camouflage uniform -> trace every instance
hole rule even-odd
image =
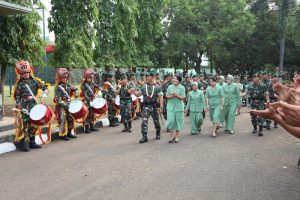
[[[269,93],[270,96],[271,92],[273,93],[272,95],[274,95],[274,93],[270,90],[274,90],[272,88],[272,84],[270,80],[266,79],[263,79],[262,82],[267,88],[267,90]],[[270,129],[271,120],[267,119],[265,119],[266,125],[264,127],[268,129]],[[264,101],[266,104],[266,99]]]
[[[161,87],[161,91],[163,94],[164,101],[163,102],[163,115],[165,119],[166,121],[167,119],[167,108],[166,110],[167,104],[167,100],[166,95],[168,87],[173,84],[171,81],[169,83],[168,81],[164,83]]]
[[[16,108],[21,109],[19,110],[25,109],[29,112],[27,113],[20,112],[20,119],[18,119],[18,126],[16,134],[16,142],[18,142],[24,138],[27,138],[29,135],[29,138],[34,138],[36,133],[36,127],[32,126],[30,122],[29,113],[33,107],[37,104],[36,100],[32,97],[30,91],[27,89],[26,84],[29,86],[35,97],[36,97],[38,93],[38,89],[42,89],[43,91],[48,90],[48,85],[46,85],[40,81],[34,78],[27,79],[29,80],[22,79],[16,84],[14,93],[14,97],[16,101]]]
[[[131,132],[131,128],[132,110],[132,101],[130,93],[127,91],[130,90],[132,87],[129,85],[122,85],[120,91],[120,106],[122,123],[124,123],[125,128],[121,131],[124,132]]]
[[[75,126],[73,117],[71,115],[68,110],[69,109],[69,105],[71,101],[70,97],[74,96],[78,89],[72,86],[68,83],[65,84],[61,82],[59,82],[55,87],[54,101],[55,105],[55,112],[59,126],[59,136],[62,137],[68,136],[66,137],[72,138],[71,130],[72,131],[74,131]],[[65,93],[61,88],[60,90],[60,85],[63,89],[64,87]]]
[[[265,108],[264,102],[265,100],[265,95],[268,94],[267,86],[262,83],[257,83],[259,84],[253,83],[247,89],[249,95],[251,99],[251,105],[250,103],[251,109],[262,110],[266,109]],[[252,114],[251,113],[251,118],[252,124],[255,131],[257,128],[257,124],[260,128],[260,129],[262,128],[264,124],[264,120],[262,117]]]
[[[161,90],[161,88],[155,84],[152,85],[148,84],[144,84],[144,85],[141,89],[140,94],[143,95],[144,100],[143,105],[143,110],[142,119],[141,130],[143,137],[143,139],[148,141],[147,137],[148,127],[148,121],[150,116],[152,116],[156,131],[156,139],[160,139],[160,132],[161,128],[159,120],[158,101],[159,95],[162,95]],[[153,96],[150,95],[153,93]],[[140,141],[140,143],[144,143],[142,142]]]
[[[80,87],[82,92],[81,95],[83,98],[83,100],[87,106],[89,111],[86,119],[84,122],[85,132],[89,134],[89,130],[95,131],[98,130],[94,128],[95,119],[95,115],[93,114],[92,109],[91,103],[94,99],[96,95],[96,93],[101,89],[93,82],[89,82],[86,81],[82,82]]]

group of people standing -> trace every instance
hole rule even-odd
[[[235,118],[242,103],[242,96],[250,95],[252,109],[265,109],[264,104],[270,101],[275,101],[276,93],[272,87],[275,82],[276,74],[272,77],[272,82],[263,78],[261,82],[257,73],[252,76],[253,83],[243,92],[244,88],[232,75],[222,76],[212,76],[207,79],[202,74],[198,75],[188,76],[183,81],[181,76],[166,72],[163,81],[157,72],[152,71],[140,74],[140,79],[137,81],[135,72],[125,73],[119,73],[117,78],[110,73],[105,73],[102,81],[97,80],[95,71],[91,68],[84,70],[82,80],[79,89],[69,84],[70,71],[65,68],[57,68],[56,73],[56,83],[54,91],[55,117],[59,127],[59,137],[63,140],[68,140],[77,137],[75,133],[75,122],[82,123],[85,133],[99,130],[95,128],[95,123],[98,116],[93,111],[94,98],[98,97],[105,98],[108,110],[109,127],[118,127],[117,115],[121,113],[121,121],[124,126],[122,132],[132,132],[132,123],[134,119],[138,119],[137,112],[141,113],[142,118],[141,129],[142,137],[138,142],[143,143],[148,142],[148,120],[152,116],[156,132],[156,141],[161,138],[161,124],[166,120],[165,126],[170,134],[170,143],[178,143],[180,131],[184,130],[184,113],[190,116],[190,133],[194,135],[200,132],[206,112],[209,112],[210,120],[213,125],[211,133],[215,138],[218,130],[224,126],[227,133],[234,134]],[[34,76],[33,67],[28,61],[23,61],[16,62],[16,71],[18,78],[15,88],[14,95],[16,102],[16,109],[20,112],[17,116],[17,128],[16,139],[21,151],[28,151],[32,148],[42,148],[36,144],[34,139],[36,132],[36,127],[31,124],[28,113],[37,104],[38,90],[43,90],[42,98],[47,98],[50,86]],[[74,97],[81,100],[87,107],[87,114],[83,119],[77,120],[69,111],[70,103]],[[251,113],[251,118],[255,134],[258,130],[261,137],[263,127],[270,129],[270,120],[265,125],[263,119]],[[26,143],[26,137],[29,137],[29,149]]]

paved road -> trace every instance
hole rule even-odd
[[[104,128],[99,132],[90,135],[82,134],[76,139],[68,142],[56,141],[49,145],[44,145],[41,150],[34,150],[28,153],[16,152],[0,155],[0,200],[7,200],[21,199],[26,200],[33,199],[52,200],[56,199],[85,200],[105,200],[109,199],[132,200],[201,200],[242,200],[246,199],[253,200],[293,200],[300,199],[300,170],[295,166],[300,154],[300,141],[289,135],[281,128],[266,132],[264,137],[254,136],[251,132],[249,114],[243,113],[237,120],[237,134],[231,135],[221,132],[217,138],[210,137],[211,124],[206,119],[202,135],[190,136],[188,131],[183,132],[180,142],[176,144],[168,144],[168,134],[164,133],[160,141],[154,141],[155,134],[152,122],[150,129],[150,142],[143,145],[137,143],[140,138],[140,120],[134,122],[134,132],[130,134],[120,134],[121,127],[115,128]],[[186,131],[189,127],[189,121],[186,117]]]

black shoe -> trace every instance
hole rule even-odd
[[[171,132],[171,130],[169,129],[167,129],[167,132]]]
[[[138,142],[142,144],[143,143],[147,143],[148,141],[148,140],[147,136],[143,136],[143,138]]]
[[[174,138],[170,140],[169,139],[169,143],[175,143],[175,138]]]
[[[160,130],[157,130],[156,133],[156,140],[160,140]]]
[[[113,121],[115,120],[109,120],[109,127],[114,127],[119,126]]]
[[[258,133],[257,132],[257,126],[253,125],[253,129],[254,128],[252,132],[254,134]]]
[[[267,125],[263,127],[266,128],[264,129],[271,130],[270,126]]]
[[[21,139],[18,145],[19,146],[19,150],[23,152],[27,152],[30,151],[30,150],[26,144],[25,139],[24,137],[23,139]]]
[[[127,125],[128,123],[128,128],[127,132],[131,133],[132,131],[132,124],[131,123],[133,122],[128,122]]]
[[[274,123],[274,128],[278,128],[278,124],[276,123]]]
[[[90,124],[90,131],[99,131],[99,129],[95,128],[94,125],[95,124]]]
[[[70,130],[67,135],[68,138],[70,139],[77,138],[77,136],[72,134]]]
[[[122,132],[127,132],[128,130],[128,123],[124,123],[124,130],[123,128]]]
[[[30,138],[30,141],[29,148],[34,149],[38,149],[43,147],[41,145],[37,145],[35,141],[35,137],[31,137],[33,138]]]
[[[263,136],[263,126],[260,126],[259,129],[259,134],[257,135],[262,136]]]
[[[300,168],[300,158],[299,156],[298,165],[299,170]]]
[[[90,133],[90,131],[89,124],[85,124],[84,128],[84,132],[88,134]]]
[[[69,138],[65,135],[66,136],[59,136],[59,138],[63,140],[68,141],[71,139]]]

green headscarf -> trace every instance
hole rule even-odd
[[[227,75],[227,79],[231,80],[231,83],[234,83],[235,80],[233,76],[231,75]]]

